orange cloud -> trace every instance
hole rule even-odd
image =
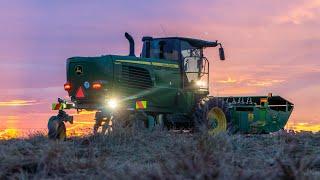
[[[227,80],[219,80],[216,82],[220,83],[227,84],[232,84],[237,82],[237,80],[233,79],[230,77],[228,77]]]
[[[248,80],[250,81],[246,84],[249,86],[253,86],[264,87],[269,87],[274,85],[280,83],[284,82],[284,80]]]
[[[11,100],[9,101],[0,101],[0,107],[3,106],[1,107],[18,106],[28,106],[38,104],[40,103],[35,100]]]
[[[211,95],[218,96],[229,96],[242,95],[246,95],[255,94],[257,91],[257,89],[253,87],[242,87],[238,86],[236,87],[228,87],[230,88],[224,87],[218,87],[220,88],[215,87],[211,88],[210,93]]]

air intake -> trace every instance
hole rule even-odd
[[[149,71],[143,68],[125,65],[122,65],[122,78],[121,82],[122,86],[129,88],[143,89],[147,89],[152,87],[153,85]]]

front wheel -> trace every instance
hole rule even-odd
[[[53,116],[49,119],[48,124],[48,138],[54,140],[66,140],[66,127],[63,121],[61,120],[56,116]]]
[[[231,129],[232,124],[231,120],[231,116],[227,103],[225,103],[222,99],[216,98],[212,97],[214,98],[205,98],[200,101],[196,106],[194,110],[194,122],[195,130],[200,131],[204,131],[211,135],[215,135],[224,132],[226,132]]]

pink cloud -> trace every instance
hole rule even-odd
[[[320,1],[318,0],[309,0],[307,1],[301,1],[298,6],[294,8],[288,12],[284,15],[280,16],[276,18],[276,21],[280,23],[292,23],[298,25],[308,21],[317,21],[320,15]]]

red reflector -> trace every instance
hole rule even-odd
[[[71,90],[71,86],[70,83],[66,83],[65,85],[64,83],[64,89],[67,91]]]
[[[102,87],[101,83],[93,83],[92,87],[94,88],[92,89],[100,89]]]
[[[76,94],[76,98],[84,98],[85,97],[82,87],[78,87],[80,88],[78,89]]]

